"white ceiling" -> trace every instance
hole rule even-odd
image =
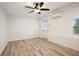
[[[70,2],[45,2],[45,4],[41,7],[44,8],[49,8],[51,10],[49,11],[45,12],[47,11],[42,11],[42,14],[39,16],[37,16],[37,13],[27,13],[32,10],[28,8],[23,7],[26,6],[24,5],[31,6],[33,7],[33,3],[31,2],[0,2],[0,5],[8,15],[15,16],[23,16],[36,17],[43,17],[45,15],[49,13],[54,9],[62,7],[66,5],[70,4]]]

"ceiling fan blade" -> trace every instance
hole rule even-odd
[[[38,3],[34,4],[37,5],[33,8],[37,8],[38,7]]]
[[[42,1],[40,4],[40,7],[42,7],[44,3]]]
[[[31,13],[35,11],[33,10],[29,12],[27,13]]]
[[[35,8],[28,6],[24,6],[27,8],[33,9]]]
[[[43,8],[39,10],[43,11],[49,11],[51,9]]]

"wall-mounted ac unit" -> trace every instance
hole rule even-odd
[[[57,13],[52,15],[52,19],[56,19],[62,17],[62,13]]]

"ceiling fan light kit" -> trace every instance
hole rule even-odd
[[[40,9],[36,9],[38,10],[35,10],[35,12],[40,12]]]

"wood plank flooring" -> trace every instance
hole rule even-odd
[[[4,50],[2,54],[2,56],[79,56],[79,51],[76,51],[72,49],[64,47],[49,41],[42,38],[33,38],[35,39],[31,39],[21,40],[9,42],[7,46]]]

